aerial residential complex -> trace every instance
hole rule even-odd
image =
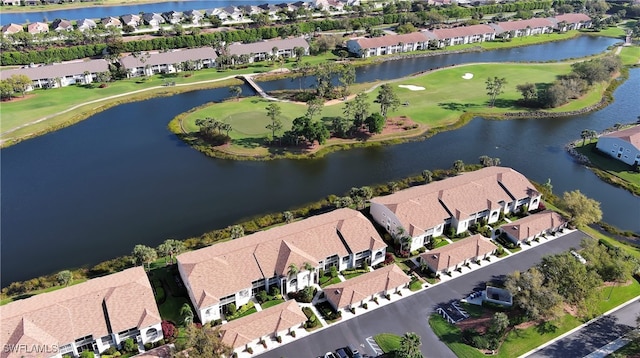
[[[1,358],[23,357],[28,353],[46,357],[78,356],[85,350],[100,354],[110,347],[118,347],[125,339],[132,338],[136,344],[144,344],[158,341],[163,338],[160,315],[147,274],[142,267],[135,267],[124,271],[51,292],[41,294],[0,306],[0,343],[3,347]],[[33,352],[34,348],[42,351]]]
[[[640,124],[632,127],[606,134],[599,137],[596,146],[600,151],[620,161],[630,165],[636,165],[640,164]]]
[[[513,213],[522,210],[528,211],[537,209],[541,199],[541,195],[526,177],[512,169],[501,167],[488,167],[472,172],[464,173],[458,176],[403,190],[390,195],[371,199],[370,213],[375,221],[386,229],[388,233],[397,238],[407,236],[411,238],[408,250],[413,251],[427,244],[434,238],[442,235],[450,230],[455,234],[463,233],[473,224],[485,220],[489,224],[497,222],[500,218],[500,214]]]
[[[434,236],[465,233],[473,223],[496,223],[503,214],[537,209],[542,196],[523,175],[509,168],[489,167],[371,199],[370,212],[378,227],[360,212],[349,208],[339,209],[178,255],[177,270],[200,322],[220,321],[221,339],[238,353],[285,335],[292,336],[309,319],[293,299],[227,323],[230,304],[240,307],[248,303],[262,290],[270,292],[274,287],[285,296],[309,286],[318,287],[321,273],[334,267],[338,271],[356,268],[370,270],[356,277],[323,287],[324,297],[335,311],[353,312],[371,301],[386,300],[409,286],[411,278],[396,264],[383,265],[388,248],[377,230],[385,230],[394,238],[410,236],[410,249],[415,250],[428,244]],[[0,306],[1,330],[0,343],[13,347],[28,345],[60,347],[43,355],[48,357],[77,356],[84,350],[100,354],[110,347],[120,347],[125,339],[132,338],[141,345],[162,339],[161,320],[150,283],[143,268],[137,267],[76,285]],[[435,273],[449,273],[463,265],[483,259],[493,254],[498,247],[489,239],[478,234],[426,252],[417,257],[417,263],[426,266]],[[565,227],[566,221],[556,213],[543,211],[505,225],[500,229],[516,242],[528,241],[546,233],[553,233]],[[1,358],[21,357],[23,352],[3,351]]]
[[[348,208],[344,208],[289,224],[258,232],[242,238],[186,253],[178,256],[178,268],[199,318],[203,323],[222,318],[226,307],[233,303],[238,307],[245,304],[260,290],[268,290],[274,286],[284,293],[296,291],[316,282],[319,269],[328,270],[332,266],[336,266],[338,270],[361,266],[366,262],[372,266],[383,262],[387,246],[369,221],[359,212]],[[291,273],[291,265],[297,267],[299,272]]]
[[[519,20],[430,30],[424,30],[415,33],[368,38],[364,37],[348,40],[346,44],[348,51],[359,57],[367,57],[384,55],[421,50],[429,48],[442,48],[448,46],[491,41],[499,37],[512,38],[550,33],[554,31],[564,31],[583,28],[591,26],[591,18],[584,14],[566,14],[548,18],[534,18],[526,20]]]

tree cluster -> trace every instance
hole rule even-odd
[[[230,141],[229,133],[232,129],[231,124],[220,121],[210,117],[203,119],[196,119],[195,123],[199,128],[198,135],[203,139],[215,146],[224,144]],[[222,132],[226,132],[223,134]]]
[[[26,75],[18,74],[11,76],[4,80],[0,80],[0,97],[2,100],[11,99],[14,95],[18,93],[23,97],[25,92],[32,82]]]
[[[604,281],[626,282],[638,268],[639,263],[634,258],[623,253],[619,250],[609,249],[600,245],[594,239],[585,238],[582,243],[581,255],[587,260],[587,264],[583,264],[568,252],[547,256],[536,266],[524,272],[517,271],[509,275],[505,283],[506,288],[513,294],[514,305],[520,308],[529,319],[535,320],[542,319],[547,321],[558,317],[563,313],[562,305],[567,304],[577,308],[582,316],[591,317],[596,314],[595,310],[598,300],[602,299],[599,288]]]
[[[572,64],[572,72],[566,75],[562,76],[547,87],[540,85],[528,83],[518,85],[516,88],[522,94],[522,104],[530,107],[555,108],[581,96],[595,83],[608,80],[612,75],[620,70],[622,66],[621,60],[616,56],[607,56]]]

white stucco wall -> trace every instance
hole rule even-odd
[[[600,137],[596,145],[596,148],[615,159],[623,162],[629,165],[633,165],[638,162],[640,162],[640,149],[636,148],[630,143],[619,138]]]

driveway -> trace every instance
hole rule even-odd
[[[365,313],[260,355],[263,358],[312,358],[347,345],[352,345],[363,353],[372,356],[376,356],[374,349],[367,342],[367,338],[385,332],[401,335],[407,332],[416,332],[422,339],[422,351],[425,356],[443,358],[455,356],[451,350],[437,338],[428,325],[428,318],[438,304],[464,298],[476,288],[484,288],[484,283],[493,279],[501,279],[508,273],[518,270],[522,271],[538,263],[543,256],[561,252],[580,247],[581,238],[588,236],[578,230],[557,239],[508,257],[502,260],[468,273],[460,277],[437,285],[393,303]]]

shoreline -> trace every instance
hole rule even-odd
[[[8,13],[29,13],[53,11],[58,11],[82,9],[92,7],[106,7],[129,6],[158,3],[175,2],[175,0],[101,0],[103,1],[89,2],[75,2],[60,4],[29,6],[2,6],[2,11]]]
[[[45,116],[11,129],[5,132],[0,133],[0,149],[6,148],[19,142],[55,131],[77,123],[88,118],[97,113],[120,104],[144,100],[156,97],[167,96],[175,94],[198,90],[223,87],[225,85],[198,86],[198,84],[219,82],[224,79],[215,79],[191,83],[178,84],[170,90],[166,87],[149,88],[137,91],[123,93],[113,96],[98,99],[90,102],[91,103],[98,103],[109,100],[117,96],[124,97],[134,93],[146,91],[157,90],[162,93],[155,95],[140,96],[129,98],[125,101],[108,102],[98,107],[85,112],[77,113],[70,119],[40,130],[20,136],[5,139],[1,137],[33,124],[40,123],[89,104],[88,102],[75,105],[70,109]],[[492,51],[498,49],[524,47],[552,42],[556,42],[568,40],[581,36],[597,36],[597,33],[575,31],[571,36],[555,39],[545,39],[539,42],[522,44],[510,42],[505,42],[503,46],[488,49],[478,45],[456,50],[440,50],[379,57],[369,60],[360,61],[356,59],[348,62],[355,67],[366,66],[399,59],[425,57],[462,53]],[[291,72],[287,74],[257,74],[256,79],[265,78],[271,80],[279,78],[294,78],[298,76],[298,72]],[[191,87],[191,88],[175,91],[176,87]],[[556,61],[530,62],[533,63],[552,63]],[[419,75],[428,71],[422,71],[409,76]],[[585,59],[598,55],[593,55],[582,58]],[[229,75],[227,80],[237,75]]]
[[[429,128],[418,133],[410,130],[405,134],[391,134],[391,138],[387,137],[362,141],[355,139],[341,140],[337,143],[327,143],[317,150],[301,153],[294,148],[294,152],[286,152],[282,154],[256,155],[247,154],[231,151],[225,146],[213,147],[196,136],[192,135],[184,130],[183,121],[184,117],[196,111],[216,104],[210,102],[181,113],[172,119],[167,126],[170,131],[186,144],[205,155],[212,158],[229,160],[250,161],[262,161],[282,159],[304,159],[321,158],[330,153],[350,149],[399,144],[427,139],[438,133],[458,129],[469,123],[474,118],[478,117],[497,120],[563,118],[581,115],[602,109],[613,102],[612,92],[628,78],[628,70],[624,70],[616,76],[610,79],[598,102],[576,110],[560,112],[549,112],[541,110],[498,113],[490,113],[468,112],[462,113],[456,120],[451,123]],[[428,74],[446,69],[477,65],[482,63],[470,63],[418,72],[401,78],[379,82],[363,92],[368,93],[383,84],[403,81],[410,78]]]

